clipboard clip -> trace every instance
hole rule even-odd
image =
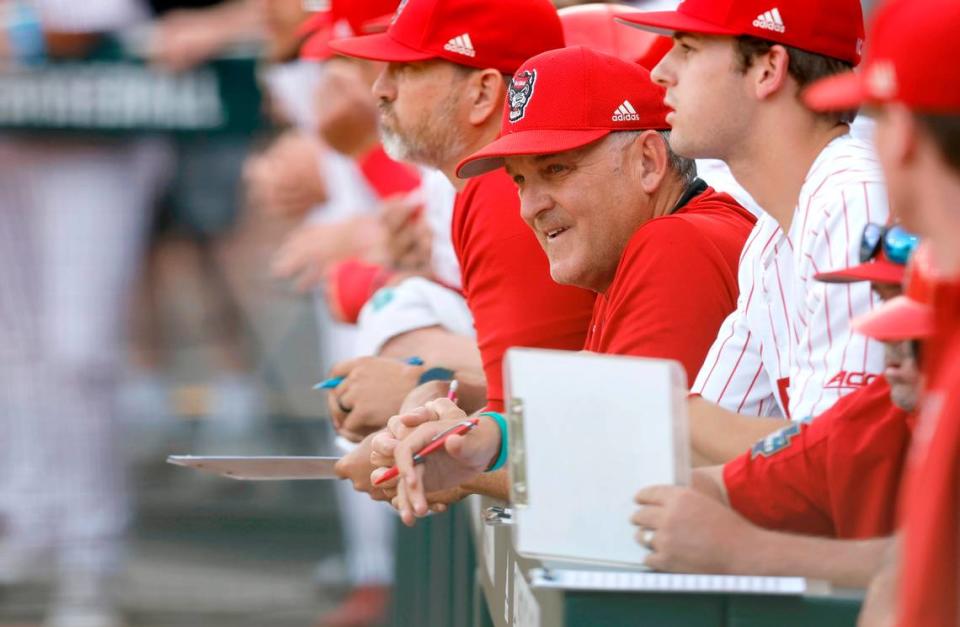
[[[510,490],[511,502],[514,507],[521,508],[528,506],[529,497],[527,480],[526,455],[523,424],[524,406],[523,399],[512,397],[509,402],[507,418],[510,444],[509,461],[511,483]]]
[[[483,510],[482,514],[482,518],[484,525],[493,527],[498,526],[507,526],[513,524],[513,516],[511,507],[495,506],[491,506]]]

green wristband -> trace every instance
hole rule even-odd
[[[502,468],[507,462],[509,446],[507,421],[503,415],[497,412],[482,412],[480,416],[486,416],[494,420],[497,424],[500,430],[501,440],[500,453],[493,465],[484,472],[493,472]]]

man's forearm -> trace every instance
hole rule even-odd
[[[429,364],[435,366],[442,366],[456,370],[461,369],[482,370],[482,363],[474,338],[450,332],[441,326],[435,325],[410,331],[396,335],[385,342],[380,352],[380,356],[405,358],[415,355],[420,357]]]
[[[723,479],[723,466],[706,466],[701,468],[697,468],[692,472],[690,487],[695,490],[729,507],[729,503],[725,485]]]
[[[837,586],[844,587],[866,588],[870,581],[882,569],[887,551],[893,538],[878,538],[866,540],[843,540],[793,534],[762,529],[758,534],[755,550],[740,555],[733,567],[735,573],[774,576],[801,576],[809,578],[826,580]]]
[[[858,627],[891,627],[896,624],[898,579],[899,575],[898,558],[899,548],[898,539],[890,543],[880,570],[870,583],[858,621]]]
[[[749,449],[759,440],[790,423],[786,420],[742,415],[725,409],[700,397],[692,397],[688,404],[692,454],[695,465],[713,465],[726,463]]]
[[[509,478],[507,468],[502,469],[491,473],[482,473],[475,478],[461,486],[461,488],[473,494],[478,494],[503,501],[509,501],[510,497],[509,492]]]

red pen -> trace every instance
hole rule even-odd
[[[475,428],[478,424],[480,418],[472,418],[460,422],[445,430],[435,435],[430,442],[413,456],[413,460],[415,465],[423,463],[426,457],[442,447],[449,436],[454,435],[463,435]],[[380,485],[398,476],[399,471],[396,465],[390,468],[373,483],[373,485]]]

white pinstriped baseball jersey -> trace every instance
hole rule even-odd
[[[764,212],[744,246],[739,271],[740,294],[737,308],[724,322],[691,391],[738,413],[765,416],[787,416],[797,419],[818,415],[842,396],[865,383],[870,376],[883,370],[883,345],[851,332],[850,321],[877,304],[868,282],[840,285],[817,282],[812,276],[821,271],[858,264],[861,235],[866,222],[886,223],[889,210],[881,171],[870,143],[845,135],[833,140],[816,159],[802,186],[789,232],[785,234],[776,220]]]

